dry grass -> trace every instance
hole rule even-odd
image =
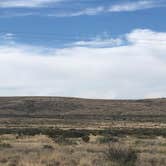
[[[88,100],[69,98],[38,98],[0,98],[0,166],[130,166],[166,166],[166,108],[166,99],[146,100],[131,101],[125,100],[120,101],[102,100]]]
[[[0,154],[0,163],[4,165],[29,166],[33,165],[38,166],[45,166],[68,165],[74,166],[81,165],[79,166],[88,165],[93,165],[95,162],[97,166],[98,164],[96,163],[100,163],[100,164],[104,162],[104,158],[102,153],[100,152],[101,153],[88,152],[88,149],[90,144],[86,143],[81,140],[79,140],[79,144],[77,145],[67,145],[63,146],[53,142],[52,140],[45,136],[41,135],[40,136],[24,137],[17,139],[12,136],[14,135],[4,135],[6,136],[1,136],[0,139],[9,143],[12,147],[13,148],[4,147],[1,149]],[[95,147],[95,152],[100,151],[101,151],[101,146],[97,147],[96,145]],[[6,140],[3,139],[7,137],[10,139]],[[102,147],[102,150],[104,150],[104,147]],[[102,156],[101,158],[100,160],[100,156]],[[93,150],[93,145],[92,148]]]
[[[0,165],[5,166],[68,166],[116,166],[122,165],[125,166],[133,165],[140,166],[165,166],[166,162],[165,156],[166,152],[166,146],[162,146],[166,143],[166,138],[141,139],[134,137],[126,137],[120,138],[118,143],[111,142],[108,147],[108,143],[104,143],[100,144],[98,140],[101,136],[90,136],[90,141],[87,143],[80,139],[72,139],[78,144],[68,145],[62,145],[54,142],[48,137],[43,135],[31,136],[23,136],[17,139],[16,135],[0,135],[1,144],[5,143],[10,145],[10,147],[0,147]],[[157,140],[157,143],[152,144],[154,140]],[[135,154],[138,156],[136,161]]]

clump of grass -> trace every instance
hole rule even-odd
[[[75,142],[70,139],[65,137],[62,135],[58,136],[56,138],[52,138],[52,140],[56,143],[63,145],[70,145],[77,144]]]
[[[53,146],[49,145],[43,145],[43,149],[53,150],[55,148]]]
[[[102,137],[100,137],[97,139],[97,143],[98,141],[101,145],[102,144],[113,142],[118,142],[118,138],[114,137],[106,136]]]
[[[60,162],[59,161],[51,160],[52,161],[47,161],[46,166],[60,166]]]
[[[161,143],[160,146],[166,146],[166,143]]]
[[[106,153],[107,160],[108,159],[114,162],[115,162],[120,166],[134,166],[137,159],[137,155],[135,151],[131,148],[127,146],[122,145],[118,143],[114,144],[109,144],[108,149]]]
[[[11,148],[12,146],[10,144],[6,143],[0,143],[0,148]]]

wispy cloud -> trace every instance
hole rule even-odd
[[[164,5],[164,1],[158,0],[159,1],[153,0],[142,0],[140,1],[130,2],[126,3],[116,4],[112,6],[107,10],[110,12],[125,12],[134,11],[147,9],[151,8],[162,7]]]
[[[12,33],[0,33],[0,38],[3,40],[13,40],[14,38],[14,34]]]
[[[15,41],[15,35],[12,33],[0,33],[0,45],[3,44],[1,45],[8,44],[14,44],[15,43],[14,39]]]
[[[73,13],[69,13],[69,16],[73,16],[88,15],[95,15],[101,13],[105,11],[105,7],[101,6],[94,8],[87,8],[80,11],[74,12]]]
[[[119,12],[129,12],[133,11],[149,9],[151,8],[166,7],[166,1],[158,0],[159,1],[151,0],[138,0],[140,1],[130,2],[124,3],[124,2],[122,3],[111,5],[108,7],[103,6],[99,6],[95,8],[88,8],[81,11],[70,14],[70,16],[74,16],[87,15],[94,15],[102,13]]]
[[[102,48],[107,47],[113,47],[122,45],[124,43],[122,39],[119,38],[115,39],[111,38],[105,39],[101,38],[97,38],[94,40],[82,41],[78,41],[71,44],[71,46],[75,46],[76,48],[76,46],[81,47],[90,47],[99,48],[100,46],[100,48],[104,47]]]
[[[36,7],[41,7],[48,6],[50,4],[56,3],[64,1],[65,0],[4,0],[0,1],[0,7],[3,8],[13,8],[18,7],[16,8],[21,7],[27,8]]]
[[[89,4],[85,2],[80,4],[79,3],[79,0],[78,0],[76,4],[75,0],[71,0],[70,2],[66,0],[30,0],[26,1],[20,0],[8,0],[4,1],[0,1],[0,8],[9,9],[5,11],[1,11],[1,17],[16,17],[23,16],[36,15],[40,16],[59,17],[73,17],[85,15],[93,16],[94,15],[106,13],[129,12],[148,9],[163,7],[166,7],[166,0],[157,0],[159,1],[153,0],[144,0],[128,1],[124,1],[117,3],[112,3],[105,5],[101,3],[93,4],[92,2],[90,6],[89,5]],[[35,8],[35,10],[26,11],[14,10],[10,11],[11,8]],[[42,10],[44,11],[39,10],[39,9],[45,7],[51,7],[51,10]],[[56,8],[54,5],[59,3],[60,5],[60,2],[64,2],[60,6]],[[79,4],[79,7],[77,6]]]

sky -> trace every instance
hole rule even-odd
[[[55,96],[110,99],[138,99],[149,98],[166,97],[166,18],[166,0],[26,0],[0,0],[0,96]]]

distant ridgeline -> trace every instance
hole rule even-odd
[[[34,117],[38,118],[42,117],[51,118],[67,118],[71,119],[74,118],[83,119],[114,120],[141,120],[146,119],[146,121],[154,119],[162,119],[166,121],[166,99],[158,99],[136,100],[107,100],[85,99],[74,98],[52,97],[0,97],[0,117]]]

